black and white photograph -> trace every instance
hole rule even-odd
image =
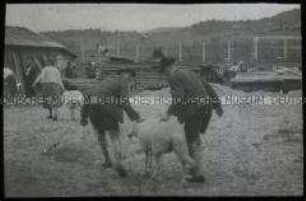
[[[4,198],[93,197],[142,196],[225,197],[303,196],[303,105],[305,101],[302,94],[302,20],[301,3],[167,3],[80,3],[6,3],[3,36],[3,92],[1,102],[3,109],[3,169]]]

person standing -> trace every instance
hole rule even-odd
[[[164,56],[164,54],[161,46],[159,45],[157,45],[154,50],[153,53],[153,58],[160,58]]]
[[[172,115],[177,117],[179,123],[184,124],[185,135],[190,156],[196,161],[196,167],[189,170],[190,174],[187,180],[191,182],[204,182],[205,180],[203,168],[203,159],[202,155],[200,134],[205,132],[211,117],[213,109],[215,110],[218,116],[223,116],[223,110],[219,101],[217,95],[211,86],[193,72],[185,69],[179,68],[175,65],[175,59],[162,56],[160,59],[160,65],[156,67],[160,73],[164,74],[170,85],[172,98],[172,103],[169,107],[166,114],[161,120],[166,122]]]
[[[118,77],[110,77],[102,81],[101,83],[90,89],[83,91],[84,96],[86,100],[82,108],[80,125],[87,126],[88,118],[98,134],[98,140],[105,160],[104,165],[106,167],[110,167],[114,166],[115,170],[123,177],[127,174],[121,162],[121,147],[119,123],[123,123],[123,112],[125,111],[131,121],[142,122],[143,120],[137,112],[133,108],[130,103],[128,98],[129,90],[129,85],[137,74],[135,72],[128,69],[123,69],[118,72]],[[106,138],[107,133],[111,139],[114,159],[113,162],[110,158]],[[99,100],[93,99],[99,97]]]
[[[61,104],[60,97],[63,93],[65,89],[64,85],[61,78],[60,67],[61,69],[61,59],[59,56],[56,58],[56,62],[53,66],[51,60],[49,60],[49,64],[51,64],[43,68],[41,72],[33,83],[32,85],[33,89],[39,82],[41,85],[41,89],[42,95],[45,100],[43,107],[49,110],[49,114],[48,118],[52,119],[56,122],[58,118],[57,114],[57,110],[60,106]]]
[[[4,95],[9,101],[13,100],[14,96],[17,95],[18,90],[20,86],[20,85],[17,81],[15,73],[8,67],[4,66],[3,71],[3,78],[4,84],[3,82],[4,88]]]
[[[68,78],[73,78],[73,71],[72,67],[71,62],[68,62],[68,64],[66,68],[65,69],[65,77]]]
[[[34,95],[35,93],[35,92],[32,87],[31,87],[33,83],[39,74],[40,72],[39,66],[38,68],[33,59],[33,58],[30,57],[26,62],[24,66],[25,66],[25,79],[26,91],[26,95],[30,97]]]

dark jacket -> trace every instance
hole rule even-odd
[[[174,115],[178,117],[179,122],[185,122],[188,120],[193,120],[197,119],[201,121],[205,116],[210,118],[213,109],[220,107],[222,106],[218,100],[217,95],[211,86],[193,72],[188,70],[176,68],[176,69],[172,71],[171,75],[167,77],[170,85],[172,97],[173,101],[168,110],[168,115]],[[184,99],[184,104],[182,104],[182,99]]]
[[[85,99],[85,103],[90,105],[94,105],[93,109],[98,105],[108,112],[108,114],[113,116],[118,122],[123,123],[123,111],[125,111],[129,118],[133,121],[138,120],[140,117],[136,111],[132,107],[128,100],[128,83],[124,82],[119,76],[114,78],[108,78],[104,80],[99,84],[94,87],[83,92]]]

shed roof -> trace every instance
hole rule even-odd
[[[48,38],[23,27],[19,27],[7,26],[5,28],[5,45],[8,46],[21,46],[30,47],[51,48],[57,48],[61,49],[74,56],[76,56],[71,52],[63,45],[52,40]]]

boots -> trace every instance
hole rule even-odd
[[[52,110],[52,114],[53,112],[52,117],[53,121],[57,121],[58,120],[57,113],[57,107],[53,107]]]
[[[110,137],[112,142],[113,156],[113,160],[112,164],[115,170],[116,170],[120,177],[125,177],[127,176],[127,172],[124,167],[122,163],[121,147],[121,143],[119,135],[120,135],[119,131],[112,131],[108,133],[110,133]]]
[[[196,162],[196,166],[192,168],[189,168],[189,176],[186,177],[186,181],[191,182],[196,182],[203,183],[205,182],[203,162],[203,155],[200,142],[195,142],[193,143],[192,143],[189,150],[190,150],[190,154],[191,156],[195,161]]]
[[[108,147],[105,134],[105,131],[97,131],[98,133],[98,140],[100,147],[101,148],[104,159],[103,167],[107,168],[111,168],[112,166],[111,160],[108,152],[107,145]]]
[[[47,108],[49,112],[49,115],[47,117],[48,119],[52,119],[52,108],[50,107],[45,106],[45,108]]]

